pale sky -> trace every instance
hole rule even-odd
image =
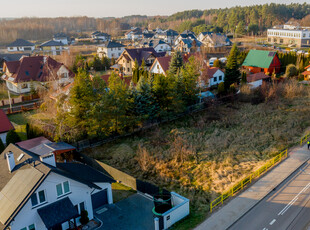
[[[215,8],[224,8],[238,5],[242,6],[269,3],[272,1],[264,0],[0,0],[1,6],[1,13],[0,17],[47,17],[70,16],[108,17],[119,17],[136,14],[143,15],[169,15],[184,10],[199,9],[201,10]],[[295,3],[302,3],[306,0],[274,0],[271,2],[288,4],[292,2]]]

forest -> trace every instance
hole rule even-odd
[[[149,29],[154,29],[158,27],[165,29],[170,28],[181,32],[186,29],[193,30],[197,33],[206,30],[220,32],[235,32],[236,28],[247,28],[249,33],[254,33],[263,34],[266,29],[272,26],[284,23],[291,19],[296,20],[302,25],[306,26],[310,26],[310,4],[305,3],[301,4],[293,3],[288,5],[271,3],[269,4],[241,7],[240,6],[222,9],[195,10],[179,12],[170,16],[147,16],[135,15],[118,18],[107,18],[103,16],[102,18],[80,17],[39,18],[0,19],[0,45],[5,45],[11,43],[17,38],[21,38],[33,41],[39,41],[51,39],[53,34],[61,32],[67,33],[70,36],[76,36],[96,30],[100,30],[108,33],[114,36],[122,36],[126,30],[133,26],[146,27]]]

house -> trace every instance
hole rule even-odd
[[[53,36],[53,40],[57,42],[60,42],[65,45],[69,45],[69,39],[67,35],[63,33],[58,33],[54,35]]]
[[[142,30],[141,28],[135,28],[137,27],[133,28],[129,31],[125,33],[125,39],[131,40],[142,39],[143,35]]]
[[[174,45],[177,46],[178,46],[179,43],[184,39],[198,40],[197,39],[195,35],[192,31],[186,30],[185,31],[178,35],[174,42]]]
[[[60,55],[63,50],[65,50],[65,45],[61,42],[53,40],[51,40],[43,43],[39,46],[41,51],[43,51],[43,54],[46,55]]]
[[[17,94],[26,93],[30,92],[32,86],[36,89],[43,86],[46,87],[50,86],[56,89],[64,86],[74,81],[74,73],[67,68],[64,64],[56,61],[50,57],[42,56],[34,56],[32,57],[23,57],[18,61],[5,62],[3,68],[4,73],[2,77],[3,80],[6,81],[6,85],[9,90]]]
[[[155,36],[155,37],[163,40],[167,43],[171,45],[173,44],[173,43],[179,35],[176,31],[169,29],[167,30],[166,30],[162,32],[158,32]]]
[[[99,42],[106,42],[111,40],[111,36],[109,34],[101,32],[102,31],[96,31],[92,33],[91,36],[92,39]]]
[[[74,153],[76,149],[75,147],[64,142],[53,142],[49,140],[42,136],[43,137],[39,137],[16,143],[16,145],[24,149],[34,153],[40,156],[47,155],[45,154],[53,153],[57,162],[64,162],[64,161],[68,162],[74,160]]]
[[[287,23],[284,25],[279,26],[275,26],[272,28],[267,30],[267,42],[270,44],[274,44],[285,45],[291,47],[298,47],[296,48],[305,47],[310,47],[310,31],[309,27],[302,27],[298,24]]]
[[[132,75],[132,72],[134,68],[135,59],[138,62],[139,66],[142,64],[142,60],[144,59],[146,65],[148,69],[149,69],[157,57],[163,56],[166,54],[164,53],[158,53],[153,49],[155,48],[140,48],[130,49],[126,48],[116,62],[120,68],[121,72],[126,75]]]
[[[132,83],[132,77],[130,76],[120,76],[120,78],[129,88]],[[109,79],[111,75],[103,75],[99,77],[104,81],[105,81],[106,85],[109,86]],[[135,85],[134,82],[133,84]]]
[[[111,59],[113,58],[115,59],[119,58],[125,49],[125,47],[124,45],[120,43],[110,41],[106,43],[97,47],[97,54],[99,57],[100,58],[107,57]]]
[[[305,68],[306,72],[305,70],[302,74],[304,76],[304,80],[310,80],[310,65],[306,67]]]
[[[262,85],[264,81],[265,82],[270,81],[271,77],[267,75],[262,72],[258,72],[260,73],[251,74],[247,75],[247,83],[252,89],[255,88],[256,88]]]
[[[113,203],[111,183],[116,182],[108,176],[84,164],[78,163],[56,163],[53,152],[42,156],[26,150],[14,144],[10,144],[2,153],[2,157],[0,157],[0,173],[1,177],[0,190],[0,229],[20,230],[23,229],[32,230],[36,229],[45,230],[77,229],[81,213],[85,209],[88,213],[89,220],[94,218],[94,210],[104,205]]]
[[[243,68],[251,72],[251,73],[255,73],[264,72],[265,74],[274,72],[279,74],[280,70],[281,64],[278,56],[276,52],[272,51],[258,50],[250,50],[245,60],[242,65]]]
[[[202,43],[196,39],[186,38],[182,38],[175,47],[175,50],[184,53],[195,53],[200,51]]]
[[[167,72],[169,69],[171,58],[171,56],[167,56],[163,57],[157,57],[150,69],[150,72],[154,74],[162,74],[166,76],[167,76]]]
[[[205,32],[203,32],[199,34],[197,38],[203,45],[209,48],[216,48],[226,46],[228,46],[232,44],[230,40],[226,35],[219,33]]]
[[[23,39],[18,39],[16,40],[7,46],[8,52],[33,52],[35,49],[35,44],[32,43]]]
[[[26,53],[8,53],[6,54],[0,54],[0,71],[4,70],[3,69],[4,62],[15,61],[19,61],[22,57],[26,57],[30,55]]]
[[[222,82],[224,82],[225,76],[224,72],[219,68],[217,67],[206,67],[206,69],[202,72],[201,81],[201,86],[203,86],[210,87],[215,86]]]
[[[170,52],[172,48],[171,47],[171,46],[162,40],[160,39],[153,39],[149,40],[142,40],[140,43],[140,47],[144,47],[149,48],[147,47],[154,48],[156,52]]]
[[[7,134],[10,130],[14,130],[14,127],[3,110],[1,108],[0,111],[0,138],[5,145],[6,143],[6,138]]]

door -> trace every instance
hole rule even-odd
[[[96,209],[106,204],[108,204],[107,191],[107,189],[104,190],[94,194],[91,196],[93,209]]]

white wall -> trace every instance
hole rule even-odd
[[[258,87],[261,86],[263,81],[261,80],[263,79],[256,81],[248,83],[248,85],[251,86],[249,87],[253,89]]]
[[[11,230],[19,230],[23,228],[32,224],[35,224],[36,229],[45,230],[46,228],[39,215],[36,210],[40,208],[67,197],[68,197],[74,205],[76,205],[82,202],[85,202],[85,207],[88,212],[89,219],[93,219],[93,212],[91,198],[91,193],[101,191],[99,190],[97,191],[83,184],[76,181],[57,174],[52,172],[39,187],[36,191],[46,190],[45,192],[47,203],[32,209],[31,200],[29,200],[23,208],[14,219],[14,220],[11,224]],[[71,192],[67,195],[57,198],[56,185],[65,181],[69,181],[70,187]],[[103,189],[108,188],[108,191],[111,190],[111,185],[108,183],[100,183]],[[63,229],[66,229],[68,227],[67,223],[63,224]]]
[[[150,71],[151,73],[158,74],[164,74],[165,76],[165,73],[158,61],[155,61],[155,62],[151,70]]]
[[[213,76],[213,78],[210,78],[209,81],[209,87],[214,86],[212,85],[216,85],[222,82],[224,82],[225,75],[224,74],[222,71],[218,70]],[[219,80],[219,77],[222,76],[222,80]],[[214,82],[214,78],[215,76],[217,80],[215,81]]]
[[[169,228],[174,224],[188,215],[189,215],[190,212],[189,207],[189,199],[185,198],[178,194],[173,192],[171,192],[172,199],[172,203],[174,207],[165,213],[163,214],[164,222],[164,229],[168,229]]]
[[[159,44],[154,48],[156,52],[162,52],[171,51],[171,47],[167,44]]]

